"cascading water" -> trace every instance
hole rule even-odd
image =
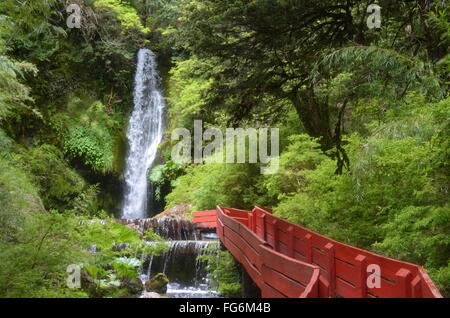
[[[186,220],[173,219],[169,218],[146,218],[142,219],[125,219],[119,220],[120,224],[131,226],[143,234],[146,230],[151,229],[158,235],[165,239],[170,240],[217,240],[217,235],[215,233],[210,233],[211,229],[200,228],[196,227],[194,223]]]
[[[167,295],[174,297],[214,297],[218,294],[211,290],[206,278],[205,263],[198,261],[197,257],[207,252],[211,241],[198,241],[204,237],[198,234],[195,225],[189,221],[166,219],[145,218],[147,214],[147,201],[148,191],[147,174],[156,157],[158,145],[161,141],[163,132],[163,113],[165,106],[163,98],[159,87],[160,79],[156,69],[157,67],[155,55],[149,49],[142,49],[138,51],[134,88],[134,108],[130,118],[127,134],[129,150],[126,160],[125,177],[125,190],[121,223],[137,229],[141,234],[150,227],[157,233],[169,240],[170,248],[167,252],[160,256],[150,256],[142,255],[141,278],[143,282],[148,280],[157,273],[165,273],[171,281],[168,285]],[[209,235],[208,239],[217,239]]]
[[[145,258],[140,279],[145,281],[157,273],[165,273],[170,281],[166,295],[170,297],[181,298],[205,298],[218,297],[218,292],[212,291],[207,278],[206,263],[199,260],[198,256],[210,253],[209,248],[217,245],[218,241],[169,241],[170,247],[166,252],[159,256],[150,256]],[[155,243],[148,242],[150,245]]]
[[[163,113],[165,106],[164,100],[160,90],[160,79],[157,70],[157,65],[155,55],[151,50],[146,49],[142,49],[138,51],[134,88],[134,108],[130,118],[127,136],[129,147],[129,152],[126,160],[125,179],[125,193],[123,205],[122,218],[144,218],[147,213],[147,173],[156,158],[157,148],[162,139],[163,129]]]

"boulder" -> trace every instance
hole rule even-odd
[[[137,294],[141,293],[144,289],[144,285],[140,279],[138,278],[132,278],[127,282],[126,287],[129,292],[134,295]]]
[[[145,285],[147,292],[154,292],[162,294],[166,293],[167,289],[167,285],[169,281],[166,275],[162,273],[159,273],[146,282]]]
[[[158,219],[165,218],[183,220],[189,221],[191,218],[191,209],[192,205],[187,203],[183,203],[176,205],[173,207],[162,212],[154,217],[154,218]]]

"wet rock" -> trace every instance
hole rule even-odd
[[[166,275],[162,273],[161,273],[154,276],[153,277],[145,283],[145,287],[148,292],[156,292],[162,294],[166,293],[167,291],[167,285],[169,281]]]
[[[130,280],[129,280],[126,285],[127,290],[132,294],[137,294],[141,293],[144,289],[144,285],[140,279],[138,278],[134,278]]]
[[[154,218],[158,219],[165,218],[181,220],[189,221],[191,218],[191,209],[192,205],[187,203],[181,203],[155,216]]]
[[[118,243],[120,244],[115,244],[112,248],[113,251],[118,252],[122,251],[126,249],[131,248],[131,245],[128,243]]]
[[[149,222],[149,226],[153,229],[155,233],[162,237],[166,239],[173,240],[197,240],[199,234],[197,231],[195,224],[189,221],[167,218],[162,218],[158,219],[154,218]]]
[[[164,217],[162,218],[131,219],[118,220],[119,223],[132,228],[136,229],[140,233],[144,233],[148,228],[152,229],[158,235],[165,239],[170,240],[196,240],[200,238],[200,234],[199,230],[194,223],[186,220],[175,219],[175,218]]]

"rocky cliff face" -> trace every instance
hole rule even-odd
[[[163,212],[152,218],[134,219],[121,219],[116,221],[137,231],[142,235],[147,229],[151,228],[158,235],[167,240],[177,241],[178,240],[195,240],[212,239],[206,234],[212,231],[216,232],[212,229],[198,228],[195,224],[190,221],[191,217],[190,208],[192,207],[188,204],[182,204],[174,206],[174,207]],[[216,240],[216,236],[211,238]]]
[[[144,219],[131,219],[117,220],[118,222],[131,228],[137,231],[142,235],[147,229],[151,228],[158,235],[167,240],[197,240],[201,239],[201,229],[197,228],[195,224],[189,221],[177,219],[165,218],[146,218]]]
[[[154,217],[158,219],[165,218],[184,220],[188,220],[187,221],[191,220],[191,211],[192,205],[187,203],[181,203],[171,208],[166,210],[159,214]]]

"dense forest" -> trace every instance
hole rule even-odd
[[[190,211],[209,210],[218,205],[249,210],[256,205],[272,208],[274,214],[344,243],[423,266],[444,296],[450,296],[450,222],[449,189],[450,159],[450,101],[448,94],[450,67],[450,8],[445,0],[325,0],[317,1],[295,0],[1,0],[0,13],[0,297],[119,297],[134,294],[139,264],[132,255],[162,253],[167,246],[152,230],[144,234],[159,243],[146,246],[135,231],[112,221],[121,215],[128,122],[133,106],[133,80],[138,49],[150,48],[157,57],[166,104],[165,130],[157,161],[147,176],[158,212],[185,204]],[[274,174],[260,174],[260,163],[179,163],[172,160],[172,131],[179,127],[194,131],[194,120],[202,120],[204,128],[278,128],[280,147],[279,168]],[[223,251],[221,260],[213,264],[224,294],[237,292],[233,260]],[[84,284],[79,289],[66,286],[68,264],[82,264]],[[128,242],[132,251],[111,250],[112,244]],[[381,9],[379,22],[367,8],[375,2]],[[94,243],[99,253],[88,252]],[[80,11],[67,9],[72,5]]]

